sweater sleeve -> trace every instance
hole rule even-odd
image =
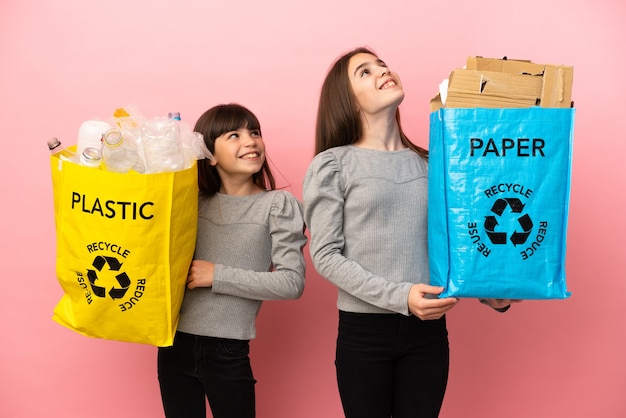
[[[343,231],[345,186],[343,182],[340,165],[335,155],[331,152],[317,154],[313,160],[305,176],[303,187],[303,194],[305,222],[311,233],[310,250],[312,261],[319,274],[347,293],[367,303],[389,311],[408,315],[408,296],[412,283],[405,282],[396,283],[374,274],[364,268],[356,261],[344,256],[345,238]]]
[[[219,264],[215,265],[213,292],[231,295],[249,299],[264,300],[297,299],[302,295],[304,288],[305,262],[303,254],[303,248],[307,240],[304,231],[302,204],[292,195],[284,190],[276,193],[271,206],[268,224],[272,247],[271,252],[272,269],[268,272],[261,272],[243,269]]]

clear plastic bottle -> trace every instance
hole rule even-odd
[[[169,112],[168,114],[168,118],[174,120],[181,121],[181,117],[180,112]]]
[[[57,137],[54,137],[47,141],[48,147],[52,154],[53,155],[58,155],[60,159],[66,161],[77,162],[76,154],[73,152],[65,148]]]
[[[93,147],[86,147],[80,156],[79,161],[80,164],[89,167],[96,168],[100,167],[102,160],[102,155],[100,149]]]
[[[79,127],[76,145],[76,154],[81,155],[86,147],[92,147],[101,150],[102,144],[101,139],[103,134],[112,127],[109,123],[99,120],[86,120]]]
[[[180,128],[179,122],[170,118],[159,117],[147,121],[143,124],[140,134],[143,154],[146,167],[146,173],[155,173],[173,171],[177,171],[184,168],[184,158],[181,147]]]
[[[115,172],[126,173],[137,165],[138,161],[138,156],[136,147],[132,139],[126,140],[119,129],[115,128],[111,128],[104,133],[103,138],[102,158],[106,170]]]

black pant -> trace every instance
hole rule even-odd
[[[337,381],[344,411],[346,418],[426,418],[437,417],[441,408],[447,384],[449,365],[449,349],[445,317],[432,321],[423,321],[416,317],[397,314],[365,314],[339,311],[339,333],[337,341],[336,360]]]
[[[158,348],[158,374],[162,400],[166,417],[171,418],[206,418],[206,395],[214,418],[253,418],[255,414],[255,395],[254,386],[256,382],[252,373],[249,356],[249,341],[198,336],[177,332],[172,347]]]

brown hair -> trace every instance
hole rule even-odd
[[[249,109],[237,104],[232,103],[214,106],[201,115],[194,127],[194,131],[203,135],[206,146],[213,153],[215,149],[215,140],[222,134],[242,128],[261,131],[259,120]],[[198,181],[200,192],[210,196],[218,192],[221,186],[221,181],[216,167],[211,165],[209,159],[198,160]],[[275,181],[268,164],[267,155],[261,170],[252,176],[254,184],[267,191],[269,184],[269,190],[275,190]]]
[[[362,136],[362,128],[355,96],[350,83],[348,72],[349,61],[354,56],[361,53],[377,56],[374,52],[364,47],[359,47],[345,54],[336,60],[329,71],[322,86],[318,108],[316,127],[315,155],[331,147],[353,144]],[[412,143],[403,131],[401,126],[399,109],[396,109],[396,118],[402,143],[424,158],[428,158],[428,151]]]

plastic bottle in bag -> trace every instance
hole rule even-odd
[[[173,171],[184,169],[184,158],[181,147],[180,128],[177,121],[167,118],[156,118],[144,123],[141,129],[140,137],[146,164],[146,173],[153,173]]]
[[[111,126],[106,122],[99,120],[86,120],[79,127],[76,145],[76,151],[78,155],[81,155],[85,149],[89,147],[101,150],[102,146],[101,140],[102,136]]]
[[[86,147],[80,155],[64,147],[59,139],[53,136],[47,143],[49,149],[53,155],[58,155],[60,160],[74,163],[89,167],[99,167],[101,163],[102,157],[100,149],[93,147]]]
[[[79,163],[84,166],[95,168],[100,167],[102,160],[102,154],[100,148],[90,147],[85,147],[79,158]]]
[[[126,173],[137,165],[138,161],[138,155],[136,147],[132,139],[127,140],[122,134],[121,130],[115,128],[111,128],[105,132],[102,138],[103,142],[102,157],[106,170],[114,172]]]
[[[60,159],[66,161],[77,162],[77,157],[75,153],[65,148],[57,137],[54,137],[47,141],[48,147],[52,154],[53,155],[58,155]]]

